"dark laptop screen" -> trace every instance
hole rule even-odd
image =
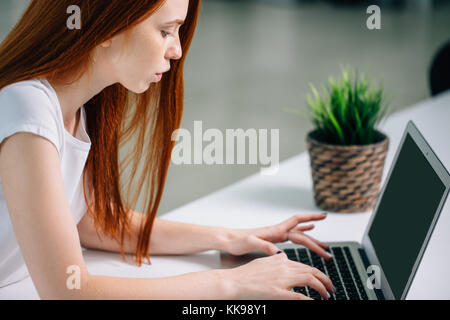
[[[431,224],[434,216],[445,191],[445,185],[435,172],[410,135],[408,133],[400,152],[383,195],[380,201],[376,215],[369,231],[369,237],[390,286],[396,299],[400,299]]]

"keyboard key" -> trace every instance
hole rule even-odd
[[[293,249],[286,249],[284,250],[286,254],[287,255],[295,255],[295,250]]]
[[[311,252],[312,263],[314,267],[315,267],[320,270],[320,271],[325,272],[325,268],[321,257],[316,254],[317,253]]]
[[[315,300],[322,300],[322,298],[320,294],[316,290],[309,287],[308,286],[309,296]]]
[[[342,255],[342,249],[339,247],[332,247],[332,251],[334,256],[337,258],[338,255]]]
[[[348,300],[346,295],[341,293],[336,293],[336,300]]]
[[[306,288],[304,287],[295,287],[293,288],[295,292],[300,293],[306,296],[308,296],[307,293]]]
[[[284,250],[288,258],[289,259],[293,261],[298,261],[298,259],[294,249],[286,249]]]
[[[304,264],[306,264],[311,266],[312,264],[312,263],[310,259],[308,254],[307,249],[297,249],[297,252],[299,257],[299,261]]]

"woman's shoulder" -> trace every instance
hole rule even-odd
[[[55,143],[58,148],[60,147],[63,135],[60,118],[58,111],[57,98],[46,83],[44,79],[33,79],[16,82],[4,87],[0,91],[0,143],[8,136],[16,132],[23,131],[34,133],[45,137]]]
[[[4,87],[0,91],[0,112],[5,113],[14,113],[14,111],[25,111],[42,113],[46,107],[50,111],[54,111],[55,107],[56,107],[53,95],[50,89],[42,79],[33,79],[31,80],[26,80],[14,83]]]

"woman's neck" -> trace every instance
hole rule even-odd
[[[78,125],[80,119],[77,120],[77,114],[79,119],[81,116],[81,107],[105,88],[115,83],[105,70],[98,65],[89,72],[85,72],[81,78],[74,82],[64,81],[58,82],[47,79],[55,91],[60,104],[63,117],[64,125],[70,133],[76,133]],[[70,83],[68,85],[64,83]]]

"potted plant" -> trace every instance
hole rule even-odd
[[[323,86],[323,96],[320,96],[315,87],[311,85],[312,94],[307,94],[308,112],[315,128],[307,134],[307,147],[310,158],[314,191],[314,197],[316,205],[323,210],[337,212],[363,212],[373,209],[378,197],[385,159],[389,143],[388,137],[376,129],[376,125],[384,118],[387,108],[381,86],[374,89],[364,75],[359,76],[356,71],[351,78],[349,68],[342,68],[342,77],[336,80],[330,77],[327,86]]]

